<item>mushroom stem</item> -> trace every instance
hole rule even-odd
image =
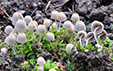
[[[9,47],[13,50],[14,54],[16,54],[15,49],[11,46]]]
[[[82,48],[82,43],[81,39],[83,35],[81,35],[80,38],[80,45]]]
[[[93,36],[89,37],[86,41],[86,45],[88,45],[89,38],[90,40],[92,37]]]
[[[100,27],[98,27],[96,28],[95,29],[93,33],[94,33],[94,37],[98,45],[99,43],[96,36],[96,30]]]
[[[57,19],[55,19],[55,23],[57,24]]]
[[[51,41],[49,41],[51,46],[52,48],[52,44]]]
[[[14,50],[17,52],[17,50],[15,46],[13,45]],[[17,46],[17,45],[16,44],[16,46]]]
[[[59,29],[58,29],[60,32],[61,21],[60,21],[59,25]]]
[[[42,36],[42,35],[40,35],[39,41],[39,45],[41,40]]]
[[[31,41],[33,39],[34,35],[34,31],[32,29],[32,36]]]
[[[21,44],[21,54],[23,55],[22,43]]]

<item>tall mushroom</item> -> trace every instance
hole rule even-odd
[[[50,26],[51,22],[49,19],[45,19],[43,24],[48,28]]]
[[[97,43],[98,44],[99,44],[97,39],[97,35],[101,33],[104,27],[102,23],[98,21],[94,21],[93,23],[92,21],[91,28],[92,32],[93,31],[95,39]]]

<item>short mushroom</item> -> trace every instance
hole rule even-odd
[[[58,28],[56,27],[58,26],[55,22],[52,24],[54,28]],[[50,26],[50,30],[52,30],[52,26]]]
[[[57,20],[60,21],[59,26],[59,32],[60,30],[61,22],[65,21],[66,19],[66,15],[62,12],[61,11],[58,15]]]
[[[100,38],[103,42],[107,37],[107,33],[104,29],[102,32],[103,33],[101,33],[97,36],[100,37]]]
[[[28,25],[32,20],[31,16],[27,15],[27,17],[26,15],[24,19],[26,23]]]
[[[97,39],[97,35],[101,33],[104,27],[102,23],[98,21],[94,21],[93,23],[92,21],[91,28],[92,32],[93,31],[95,39],[97,43],[98,44],[99,44]]]
[[[20,20],[17,21],[15,25],[15,29],[16,29],[20,32],[24,32],[27,28],[27,26],[25,22],[25,21],[20,19]]]
[[[48,28],[50,26],[51,22],[49,19],[45,19],[43,24]]]
[[[42,36],[42,35],[46,34],[46,27],[43,25],[39,25],[36,32],[38,32],[36,33],[40,35],[39,43],[40,43]]]
[[[75,25],[75,31],[79,32],[80,31],[86,31],[86,29],[85,25],[83,21],[77,21]]]
[[[80,20],[80,18],[78,14],[76,13],[75,13],[71,16],[71,20],[74,21],[74,26],[76,22]]]
[[[44,70],[43,66],[38,66],[37,70],[38,68],[38,71],[44,71]]]
[[[57,71],[53,68],[48,71]]]
[[[90,42],[94,42],[95,40],[93,32],[89,32],[86,37],[86,45],[88,45],[89,40]]]
[[[2,54],[6,54],[8,50],[8,49],[4,47],[5,48],[1,48],[1,52]]]
[[[45,59],[43,57],[39,57],[37,60],[37,64],[40,65],[42,65],[46,63]]]
[[[72,23],[69,21],[65,21],[63,25],[64,28],[66,29],[70,29],[72,27]]]
[[[16,38],[18,34],[18,31],[15,29],[12,29],[11,33],[8,35],[14,35]]]
[[[13,26],[8,25],[7,27],[6,25],[5,32],[6,34],[10,34],[13,28],[11,27]]]
[[[74,28],[71,28],[66,31],[70,34],[73,34],[74,32]]]
[[[19,33],[17,36],[17,37],[16,41],[20,43],[21,43],[21,52],[23,55],[22,44],[23,43],[27,42],[27,39],[25,34],[23,33]]]
[[[55,19],[55,23],[57,23],[57,20],[56,22],[58,15],[59,12],[57,11],[52,11],[51,15],[51,19]]]
[[[66,50],[67,51],[72,52],[72,48],[75,46],[73,44],[69,43],[68,45],[67,43]]]
[[[52,46],[51,41],[54,41],[55,39],[54,34],[50,32],[49,31],[46,35],[45,39],[50,42],[51,47]]]

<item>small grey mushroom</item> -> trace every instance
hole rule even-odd
[[[74,26],[76,22],[80,20],[80,18],[78,14],[76,13],[75,13],[71,16],[71,20],[74,21]]]
[[[97,39],[97,35],[101,33],[104,27],[102,23],[98,21],[94,21],[93,23],[92,21],[91,28],[92,32],[93,31],[95,39],[97,43],[98,45],[99,43]]]
[[[71,52],[73,47],[75,46],[71,43],[69,43],[68,45],[67,43],[66,50],[67,51]]]
[[[6,54],[8,50],[8,49],[4,47],[5,48],[1,48],[1,52],[2,54]]]
[[[55,19],[55,23],[57,23],[58,13],[60,12],[56,11],[52,11],[51,15],[51,19]]]
[[[85,40],[86,34],[86,32],[84,31],[79,31],[77,35],[80,41],[80,45],[82,46],[82,40]]]
[[[27,25],[32,21],[32,20],[31,16],[27,15],[26,15],[24,19]]]
[[[14,35],[16,38],[18,34],[18,30],[14,29],[12,29],[11,33],[8,35]]]
[[[86,45],[88,45],[88,42],[94,42],[95,40],[93,32],[89,32],[86,37]]]
[[[64,28],[66,29],[70,29],[72,27],[72,23],[69,21],[65,21],[63,25]]]
[[[43,65],[46,63],[45,59],[43,57],[39,57],[37,60],[37,64],[42,66]]]
[[[13,27],[9,25],[7,26],[6,26],[5,30],[4,30],[6,34],[10,34],[13,28],[11,28]]]
[[[96,36],[100,37],[100,38],[103,42],[107,37],[107,33],[104,29],[101,34],[100,32],[100,34],[98,35]]]
[[[85,25],[83,21],[77,21],[75,25],[75,31],[79,32],[80,31],[86,31],[86,29]]]
[[[15,12],[12,17],[11,19],[13,23],[12,23],[14,26],[19,19],[19,13],[17,12]]]
[[[43,24],[48,28],[50,26],[51,22],[49,19],[45,19]]]

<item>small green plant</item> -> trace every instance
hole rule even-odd
[[[53,68],[54,69],[57,71],[61,71],[60,70],[56,64],[55,63],[57,62],[51,62],[53,61],[49,60],[42,66],[44,67],[44,71],[48,71]]]
[[[104,46],[112,47],[113,46],[112,43],[113,41],[108,38],[102,42]]]
[[[26,65],[24,65],[24,63],[19,64],[21,65],[22,69],[26,69],[24,70],[29,71],[30,64]]]

